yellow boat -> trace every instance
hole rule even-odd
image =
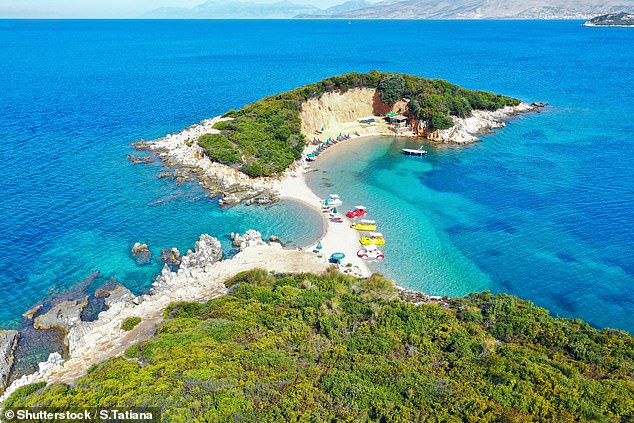
[[[352,224],[351,228],[362,231],[375,231],[377,227],[375,221],[371,220],[361,220],[360,222]]]
[[[384,238],[383,237],[382,233],[375,232],[371,232],[368,236],[365,236],[360,239],[361,244],[366,245],[384,245],[386,242]]]

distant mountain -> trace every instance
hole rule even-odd
[[[590,20],[583,24],[585,26],[629,26],[634,27],[634,14],[630,14],[621,12],[621,13],[612,14],[608,14],[596,17]]]
[[[587,19],[600,14],[613,13],[621,11],[634,11],[634,0],[486,0],[410,0],[400,1],[386,0],[371,6],[328,16],[332,18],[351,19]]]
[[[304,14],[315,14],[323,12],[323,10],[313,6],[296,4],[288,1],[283,1],[265,4],[246,1],[210,0],[192,8],[185,8],[165,7],[152,10],[143,17],[156,18],[207,18],[230,19],[250,19],[291,18],[297,15]]]
[[[298,4],[287,1],[281,1],[273,3],[256,3],[252,1],[209,0],[192,8],[163,7],[150,12],[144,17],[157,18],[208,18],[231,19],[304,18],[350,19],[589,19],[595,16],[623,12],[634,12],[634,0],[399,0],[385,0],[378,2],[366,0],[350,0],[327,9],[322,9],[309,5]]]

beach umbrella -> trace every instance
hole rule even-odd
[[[333,259],[340,260],[344,258],[345,258],[345,254],[340,252],[336,252],[331,255],[332,260]]]
[[[321,243],[322,242],[318,242],[316,246],[317,251],[318,250],[321,250],[323,247]]]
[[[336,214],[338,213],[338,211],[336,207],[333,208],[333,213]]]

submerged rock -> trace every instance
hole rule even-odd
[[[131,160],[133,164],[138,164],[140,163],[149,164],[152,162],[150,156],[138,157],[131,154],[128,154],[127,157]]]
[[[30,309],[22,315],[23,318],[27,320],[32,320],[37,313],[43,308],[43,304],[37,304]]]
[[[14,360],[14,352],[18,342],[19,334],[16,330],[9,330],[7,331],[0,331],[0,394],[3,393],[7,386]]]
[[[176,248],[171,248],[167,249],[163,249],[161,252],[161,258],[169,265],[176,266],[180,266],[182,259],[180,251]]]
[[[81,321],[82,310],[88,305],[88,295],[81,300],[75,300],[65,301],[55,306],[46,313],[35,318],[34,323],[34,327],[37,329],[45,329],[58,328],[66,332],[67,332]]]
[[[136,242],[133,247],[131,251],[135,258],[137,265],[145,265],[151,263],[152,254],[149,250],[148,245],[143,243]]]
[[[57,352],[52,352],[46,361],[38,363],[38,370],[34,373],[27,375],[25,375],[13,382],[8,389],[0,399],[0,401],[5,400],[8,395],[18,389],[18,388],[45,380],[45,376],[53,369],[58,368],[63,364],[64,360],[61,354]]]

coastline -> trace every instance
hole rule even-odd
[[[124,286],[118,285],[110,291],[106,301],[108,308],[99,314],[98,319],[90,322],[78,321],[68,330],[66,337],[69,355],[65,360],[58,352],[51,353],[47,361],[39,364],[39,371],[22,377],[14,381],[0,397],[0,403],[19,387],[37,382],[56,383],[71,383],[83,375],[89,367],[108,358],[122,355],[127,348],[152,336],[157,326],[164,320],[163,313],[169,304],[180,301],[201,302],[215,298],[229,292],[223,283],[240,272],[257,268],[280,273],[322,273],[328,268],[328,264],[316,259],[313,254],[298,250],[283,249],[279,243],[264,243],[258,231],[249,231],[236,239],[241,251],[232,258],[222,259],[222,249],[218,240],[207,235],[202,235],[193,250],[187,252],[178,271],[171,271],[166,264],[154,282],[150,294],[135,296]],[[141,317],[141,324],[126,332],[122,328],[123,322],[130,317]]]
[[[322,213],[320,199],[308,186],[305,175],[311,169],[305,160],[298,161],[280,176],[251,178],[235,169],[210,160],[196,141],[204,133],[214,133],[213,125],[225,118],[217,117],[203,121],[176,134],[170,134],[160,139],[135,143],[135,148],[154,152],[168,168],[186,172],[197,177],[200,184],[213,193],[223,192],[223,204],[233,204],[249,199],[264,199],[263,203],[273,198],[288,199],[300,202],[321,215],[324,222],[324,232],[321,238],[302,250],[286,250],[276,243],[264,243],[258,235],[247,240],[244,248],[234,258],[218,261],[221,256],[210,260],[217,253],[219,242],[205,234],[201,237],[194,252],[190,251],[184,257],[190,257],[177,272],[171,272],[166,265],[154,283],[150,294],[136,297],[122,285],[113,296],[107,309],[93,322],[80,321],[68,330],[66,338],[70,357],[65,361],[59,353],[52,353],[47,361],[39,364],[39,372],[22,377],[11,384],[0,398],[0,403],[20,386],[42,381],[49,383],[64,382],[70,383],[83,375],[90,366],[111,357],[121,355],[128,347],[151,336],[157,325],[163,321],[163,312],[170,303],[178,301],[206,301],[226,293],[224,282],[238,272],[255,268],[262,268],[269,271],[294,273],[301,272],[321,273],[329,267],[328,258],[334,252],[344,253],[346,257],[339,266],[340,271],[361,278],[372,275],[367,264],[355,254],[361,248],[360,233],[350,227],[351,220],[343,215],[352,205],[341,206],[342,223],[333,223]],[[518,114],[534,111],[538,108],[522,102],[520,107],[510,107],[494,112],[484,112],[471,118],[458,120],[458,125],[435,141],[444,142],[470,143],[477,141],[476,134],[504,126],[504,121]],[[337,124],[323,134],[332,133],[333,137],[342,132],[357,132],[355,139],[377,136],[418,138],[414,132],[396,133],[376,116],[376,125],[361,126],[356,119]],[[129,332],[121,330],[122,323],[129,317],[141,317],[142,323]],[[304,151],[304,156],[314,151],[316,147],[309,144]],[[321,242],[323,249],[318,253],[314,253],[314,244]],[[204,252],[210,247],[215,253]],[[470,136],[453,138],[466,133]]]

